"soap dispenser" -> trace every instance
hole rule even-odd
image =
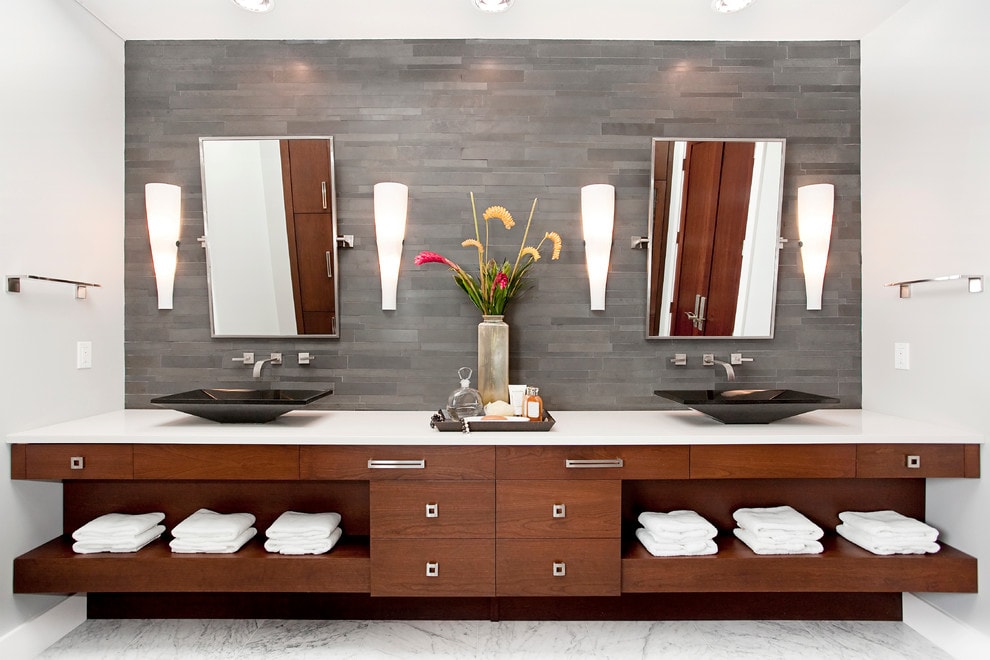
[[[476,389],[470,388],[470,378],[473,372],[469,367],[463,367],[458,370],[458,375],[460,379],[460,388],[456,390],[450,395],[446,409],[448,417],[453,420],[460,421],[467,417],[484,415],[484,407],[480,393]]]

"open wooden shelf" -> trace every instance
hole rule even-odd
[[[716,538],[719,550],[716,555],[687,557],[654,557],[634,538],[625,540],[622,562],[622,589],[623,593],[708,592],[952,592],[976,593],[977,589],[977,559],[943,543],[936,554],[882,556],[873,554],[835,535],[827,535],[822,540],[825,552],[814,555],[758,555],[733,536],[723,536]]]
[[[298,592],[321,593],[368,593],[370,586],[370,560],[368,537],[345,537],[328,553],[320,555],[282,555],[264,551],[264,536],[260,534],[234,554],[186,554],[172,553],[164,537],[134,553],[77,554],[71,550],[72,540],[69,536],[59,537],[14,559],[14,593],[153,592]]]

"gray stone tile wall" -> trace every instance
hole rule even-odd
[[[441,267],[413,267],[413,256],[427,248],[467,265],[474,256],[459,244],[472,230],[468,193],[474,190],[480,208],[500,204],[525,221],[533,197],[539,197],[534,231],[558,230],[566,241],[561,261],[537,263],[533,288],[510,306],[512,381],[540,385],[548,410],[674,408],[651,394],[656,387],[703,388],[724,384],[724,376],[700,365],[702,352],[741,352],[755,360],[737,369],[741,386],[787,387],[840,396],[844,407],[861,405],[860,84],[858,42],[453,41],[291,41],[127,42],[126,58],[126,407],[147,407],[151,397],[209,385],[252,386],[250,370],[230,360],[244,351],[287,353],[286,365],[266,371],[265,379],[287,387],[335,387],[336,394],[317,405],[329,409],[437,409],[457,385],[456,369],[475,365],[478,314]],[[203,233],[198,140],[199,136],[334,135],[339,232],[356,236],[355,249],[340,251],[340,340],[210,339],[204,252],[195,239]],[[771,340],[649,340],[645,338],[646,251],[629,249],[629,237],[647,234],[651,142],[653,136],[787,138],[782,234],[791,240],[781,253],[775,337]],[[836,184],[836,211],[823,311],[806,311],[798,256],[795,205],[797,186],[820,181]],[[143,186],[155,180],[182,185],[184,213],[174,309],[158,311],[144,215]],[[409,216],[396,311],[381,311],[372,208],[372,185],[392,179],[410,186]],[[579,187],[604,181],[616,186],[616,218],[605,312],[590,312],[579,215]],[[668,360],[676,351],[689,353],[688,367],[674,367]],[[299,350],[316,354],[310,367],[294,364]]]

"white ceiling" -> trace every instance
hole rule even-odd
[[[522,39],[743,40],[792,40],[861,39],[910,0],[759,0],[750,8],[735,14],[717,14],[710,9],[711,0],[518,0],[506,13],[491,15],[476,10],[470,0],[276,0],[275,10],[267,14],[254,14],[238,8],[229,0],[75,0],[124,40],[199,39],[460,39],[465,38]]]

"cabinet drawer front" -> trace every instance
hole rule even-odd
[[[229,480],[298,480],[298,448],[294,446],[270,445],[134,445],[134,478],[139,479],[206,479]]]
[[[494,478],[494,452],[493,447],[399,446],[300,446],[300,476],[304,479],[331,480],[481,480]]]
[[[691,479],[756,478],[848,478],[856,476],[856,445],[707,445],[690,447]]]
[[[25,458],[24,478],[31,479],[131,479],[133,475],[132,445],[69,444],[62,445],[27,445],[24,450]]]
[[[580,446],[566,447],[506,446],[496,448],[496,474],[501,479],[687,479],[689,474],[689,446],[650,447],[640,446],[610,446],[600,447]]]
[[[498,480],[496,490],[496,525],[498,538],[618,538],[621,533],[621,482],[617,480],[582,481],[575,482],[563,480],[526,480],[512,481]]]
[[[493,481],[467,482],[399,482],[379,481],[371,484],[370,491],[371,513],[371,536],[377,538],[493,538],[495,526],[495,489]]]
[[[494,596],[495,579],[494,539],[434,539],[426,540],[374,539],[371,545],[371,596]]]
[[[570,541],[544,539],[531,540],[499,539],[497,547],[497,572],[496,593],[500,596],[618,596],[621,590],[621,552],[619,539],[585,539]]]
[[[868,477],[895,478],[965,477],[965,445],[880,444],[866,444],[857,446],[857,477]]]

